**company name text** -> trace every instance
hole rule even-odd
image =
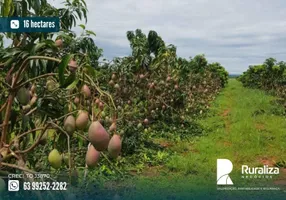
[[[275,167],[270,167],[267,165],[262,166],[264,167],[250,167],[246,165],[242,165],[242,174],[279,174],[279,168]]]

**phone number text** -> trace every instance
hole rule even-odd
[[[43,191],[47,190],[60,191],[67,190],[67,183],[65,182],[24,182],[23,185],[23,189],[26,190],[30,190]]]

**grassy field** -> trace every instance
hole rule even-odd
[[[145,169],[141,176],[135,178],[130,180],[124,181],[125,191],[118,191],[118,195],[124,197],[123,199],[201,199],[245,199],[254,198],[267,199],[271,196],[280,199],[280,195],[285,196],[286,177],[285,168],[280,168],[280,174],[269,178],[245,179],[241,178],[241,165],[247,165],[253,167],[265,165],[274,166],[281,161],[286,160],[286,120],[283,114],[283,108],[274,103],[275,97],[267,95],[262,91],[244,88],[240,83],[234,79],[230,79],[229,84],[221,93],[213,103],[207,117],[199,122],[202,126],[204,130],[203,135],[194,139],[193,141],[176,143],[170,146],[171,150],[175,152],[168,160],[166,164],[162,166]],[[230,175],[235,187],[278,187],[281,191],[218,191],[216,183],[216,160],[219,158],[225,158],[232,161],[234,168]]]
[[[264,163],[273,164],[278,161],[286,159],[286,133],[286,122],[285,117],[273,114],[284,110],[271,103],[275,98],[266,95],[262,91],[243,88],[240,83],[235,80],[231,79],[228,87],[221,93],[212,106],[212,110],[209,117],[201,121],[205,131],[205,136],[198,139],[194,144],[190,144],[190,152],[186,155],[178,155],[171,160],[168,166],[172,169],[187,172],[199,163],[203,163],[200,169],[204,171],[211,168],[215,171],[216,158],[227,158],[231,160],[235,166],[239,166],[243,164],[256,165]]]

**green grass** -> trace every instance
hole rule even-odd
[[[192,147],[196,153],[191,152],[185,156],[174,156],[167,165],[172,170],[179,171],[187,174],[191,171],[197,171],[197,175],[201,177],[210,178],[209,173],[216,171],[216,159],[221,158],[226,158],[232,161],[235,169],[239,170],[242,164],[244,164],[256,166],[260,164],[260,159],[265,158],[270,160],[273,158],[277,161],[286,159],[286,122],[285,117],[281,116],[271,115],[272,111],[277,105],[269,104],[275,97],[268,96],[262,91],[244,88],[241,85],[238,81],[231,79],[229,84],[212,105],[211,116],[200,121],[206,131],[206,135],[197,140]]]

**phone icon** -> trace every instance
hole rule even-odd
[[[19,191],[19,180],[9,180],[8,183],[8,191]]]
[[[13,29],[19,29],[20,25],[19,20],[11,20],[10,23],[10,28]]]

